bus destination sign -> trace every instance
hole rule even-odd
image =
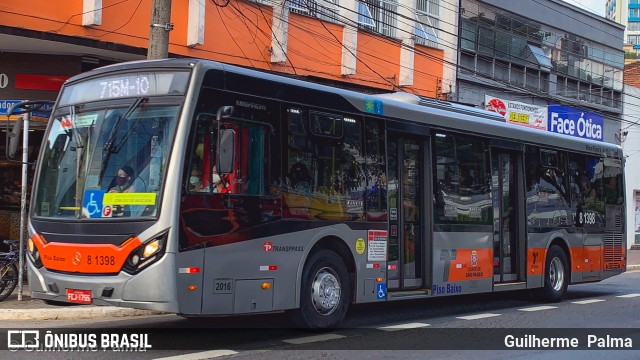
[[[95,78],[85,81],[70,85],[64,87],[60,101],[61,106],[93,101],[132,97],[167,95],[183,95],[186,91],[186,87],[188,80],[189,72],[185,71],[177,72],[137,73],[128,73]]]

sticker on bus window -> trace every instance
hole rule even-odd
[[[156,193],[108,193],[104,194],[104,198],[102,202],[109,205],[155,205],[156,201]]]
[[[85,190],[84,196],[82,212],[86,217],[93,218],[101,218],[103,209],[103,201],[105,194],[105,190]]]
[[[98,117],[97,113],[91,113],[87,114],[74,116],[65,116],[61,119],[61,123],[60,127],[59,132],[64,132],[71,129],[76,128],[84,128],[94,126]]]

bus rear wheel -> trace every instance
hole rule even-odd
[[[558,245],[552,245],[549,250],[546,257],[544,281],[544,287],[540,291],[540,296],[543,300],[551,302],[557,302],[562,300],[566,293],[570,275],[569,271],[567,258],[565,253]]]
[[[293,315],[293,321],[297,326],[315,329],[323,329],[335,327],[344,319],[348,308],[350,296],[350,285],[348,271],[343,261],[335,252],[328,250],[321,250],[311,256],[305,266],[302,277],[302,285],[300,299],[300,308]]]

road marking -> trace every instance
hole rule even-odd
[[[631,298],[640,296],[640,294],[636,293],[631,293],[633,294],[629,294],[617,296],[615,297],[622,298]]]
[[[475,320],[480,319],[494,317],[499,316],[502,314],[489,313],[485,313],[483,314],[479,314],[473,315],[456,317],[459,319],[468,320]]]
[[[571,303],[576,304],[588,304],[600,302],[607,301],[603,299],[587,299],[589,300],[584,300],[571,302]]]
[[[380,330],[387,331],[394,331],[410,329],[427,327],[431,325],[430,324],[424,323],[407,323],[405,324],[401,324],[382,327],[377,328]]]
[[[343,338],[346,336],[335,334],[325,334],[321,335],[311,336],[306,337],[284,340],[282,341],[284,342],[296,345],[309,343],[318,342]]]
[[[194,353],[185,354],[167,357],[153,359],[156,360],[201,360],[213,358],[238,354],[238,352],[231,350],[212,350],[214,351],[209,351]]]
[[[547,310],[554,309],[558,308],[554,306],[536,306],[538,307],[523,308],[518,310],[522,311],[526,311],[529,312]]]

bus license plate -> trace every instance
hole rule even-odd
[[[68,302],[84,304],[92,304],[92,299],[91,290],[71,289],[66,289],[66,294]]]

